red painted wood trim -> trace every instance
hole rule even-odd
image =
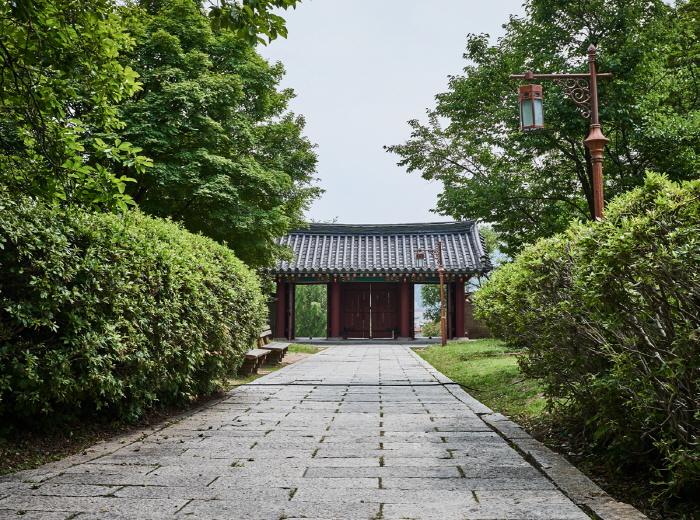
[[[455,282],[456,286],[455,295],[455,311],[456,331],[457,337],[463,337],[466,335],[465,310],[465,285],[464,281]]]
[[[274,337],[279,338],[285,337],[285,318],[286,314],[285,303],[285,282],[281,281],[277,281],[276,299],[277,297],[276,306],[276,315]]]
[[[330,296],[329,300],[330,322],[330,336],[335,338],[340,337],[341,329],[341,300],[340,283],[336,280],[329,284]]]
[[[286,291],[286,315],[287,319],[286,330],[286,335],[287,339],[295,339],[295,294],[296,284],[287,284]]]
[[[411,332],[410,328],[412,320],[413,306],[411,303],[410,296],[411,290],[410,292],[409,282],[403,281],[399,283],[400,295],[400,337],[411,337]]]

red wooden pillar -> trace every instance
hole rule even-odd
[[[329,314],[330,322],[329,320],[330,337],[337,338],[341,336],[341,290],[340,283],[337,279],[329,284]]]
[[[445,284],[446,300],[447,300],[446,305],[447,322],[446,326],[447,340],[451,339],[457,336],[456,317],[456,282],[449,282]]]
[[[286,284],[286,331],[285,329],[287,339],[295,339],[295,292],[296,284]]]
[[[455,293],[455,309],[456,335],[459,339],[466,336],[465,309],[465,281],[455,281],[456,288]]]
[[[399,336],[403,338],[407,338],[411,337],[411,327],[413,310],[413,306],[411,302],[411,293],[410,282],[405,280],[399,283],[399,289],[400,293],[399,297],[400,303],[399,307],[400,317]]]
[[[411,339],[415,339],[415,310],[414,306],[415,302],[415,287],[416,287],[415,283],[411,282],[410,284],[409,299],[411,303],[411,312],[409,320],[410,335]]]
[[[274,334],[275,338],[285,338],[285,333],[286,308],[285,301],[286,301],[285,286],[286,285],[284,281],[277,281],[276,299],[276,314]]]

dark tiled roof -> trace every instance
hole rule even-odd
[[[415,268],[415,250],[420,249],[436,249],[438,240],[442,240],[444,269],[446,273],[461,274],[483,274],[491,269],[491,264],[474,221],[456,222],[373,225],[336,224],[310,224],[310,228],[292,231],[289,235],[276,241],[281,244],[289,245],[295,254],[292,262],[280,261],[272,272],[282,274],[327,273],[436,273],[438,268],[437,262],[430,254],[426,254],[427,268]]]

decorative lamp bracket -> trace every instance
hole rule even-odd
[[[563,87],[565,94],[580,108],[581,114],[584,119],[590,119],[591,115],[591,97],[589,83],[585,78],[553,78],[554,83]]]

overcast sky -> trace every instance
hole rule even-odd
[[[522,0],[492,0],[487,2],[472,0],[303,0],[296,9],[280,13],[287,21],[289,36],[259,47],[259,53],[272,62],[281,61],[288,72],[281,86],[293,88],[297,95],[290,107],[295,113],[304,115],[307,122],[305,133],[311,141],[318,144],[318,185],[327,191],[311,208],[306,217],[319,221],[338,219],[338,223],[388,223],[445,221],[451,219],[430,212],[435,206],[441,184],[423,180],[418,173],[409,174],[397,165],[398,156],[385,152],[382,146],[403,143],[410,136],[409,119],[425,119],[425,109],[434,107],[434,95],[447,90],[448,75],[461,75],[466,62],[462,57],[468,33],[488,33],[494,42],[511,14],[523,15]]]

